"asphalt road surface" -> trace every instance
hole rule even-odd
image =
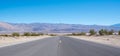
[[[47,38],[43,39],[30,42],[22,44],[13,45],[13,46],[4,47],[0,48],[0,56],[120,56],[120,48],[111,47],[109,46],[96,43],[86,41],[72,38],[68,37],[50,37],[52,38]]]

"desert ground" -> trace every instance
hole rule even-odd
[[[11,45],[18,44],[31,41],[36,40],[37,40],[50,37],[51,36],[33,36],[25,37],[27,36],[22,37],[24,36],[18,37],[6,37],[0,36],[0,47],[8,46]]]
[[[120,48],[120,36],[118,35],[111,35],[107,36],[68,36],[71,37],[78,39],[89,41],[102,44],[108,45]]]

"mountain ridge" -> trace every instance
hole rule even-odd
[[[114,29],[112,30],[119,31],[120,29],[120,27],[115,26],[111,25],[111,26],[97,25],[89,25],[75,24],[71,24],[57,23],[12,23],[4,22],[0,22],[0,32],[4,31],[5,32],[9,32],[7,31],[12,32],[38,32],[53,33],[60,33],[58,32],[62,33],[66,33],[77,32],[87,32],[91,29],[95,29],[97,31],[101,29],[105,29],[109,30]]]
[[[119,27],[120,27],[120,23],[116,24],[110,26]]]

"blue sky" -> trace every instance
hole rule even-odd
[[[95,24],[100,25],[110,25],[118,23],[120,23],[120,0],[0,0],[0,21],[16,23],[32,23],[36,22],[43,23],[60,23],[77,24],[82,24],[91,25]]]

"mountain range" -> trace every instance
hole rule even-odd
[[[116,24],[108,26],[98,25],[89,25],[75,24],[70,24],[56,23],[28,23],[30,24],[24,23],[14,23],[0,22],[0,33],[4,33],[8,32],[6,33],[15,32],[37,32],[52,33],[64,33],[79,32],[87,32],[91,29],[95,29],[97,31],[101,29],[105,29],[109,30],[114,29],[112,30],[119,31],[120,29],[120,24]]]
[[[111,25],[111,26],[116,27],[120,27],[120,23],[118,24]]]

